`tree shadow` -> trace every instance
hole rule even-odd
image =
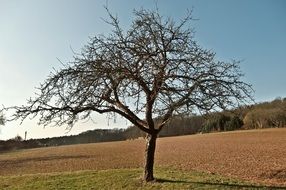
[[[159,178],[155,180],[157,181],[155,182],[162,183],[174,183],[185,184],[202,185],[211,186],[224,187],[228,187],[232,189],[281,189],[285,190],[286,188],[286,187],[276,186],[270,186],[256,185],[238,184],[233,184],[226,182],[220,182],[222,183],[216,182],[207,182],[193,181],[183,180],[179,180],[167,179]]]
[[[155,182],[160,183],[192,183],[192,182],[184,180],[175,180],[169,179],[157,178],[156,177]]]

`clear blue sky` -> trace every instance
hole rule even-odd
[[[10,0],[0,0],[0,105],[8,106],[25,104],[26,100],[36,92],[35,88],[47,77],[53,68],[59,68],[60,64],[57,58],[64,62],[71,60],[73,55],[71,48],[78,53],[90,36],[109,32],[110,27],[103,22],[101,18],[106,18],[107,15],[103,7],[107,1],[111,12],[116,13],[120,19],[123,26],[128,27],[132,18],[132,10],[142,7],[147,8],[154,8],[155,0],[88,0],[25,0],[20,1]],[[286,53],[286,0],[280,0],[167,0],[158,0],[157,3],[162,15],[173,17],[175,20],[183,17],[188,9],[194,9],[194,16],[199,21],[194,21],[193,25],[196,29],[196,40],[204,47],[215,51],[219,59],[228,61],[232,59],[244,60],[241,65],[242,70],[245,74],[245,80],[253,85],[255,92],[255,98],[257,102],[268,101],[278,97],[286,97],[286,63],[285,59]],[[19,135],[23,136],[25,131],[28,131],[28,138],[66,135],[65,127],[55,128],[36,126],[35,121],[25,121],[20,127],[18,122],[13,122],[1,127],[0,139],[6,139]],[[78,123],[68,135],[91,129],[106,127],[126,127],[125,121],[119,121],[108,126],[105,116],[95,116],[96,123]]]

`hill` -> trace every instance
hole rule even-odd
[[[164,171],[173,172],[178,169],[178,173],[173,173],[173,177],[180,175],[180,172],[202,172],[215,178],[217,175],[269,186],[282,186],[286,187],[286,169],[285,165],[286,161],[286,152],[285,148],[286,140],[286,128],[270,129],[240,131],[219,133],[202,134],[187,136],[160,138],[158,141],[158,147],[156,151],[156,158],[155,165],[160,168],[163,168],[159,174],[165,176]],[[0,154],[0,176],[13,177],[21,175],[50,175],[56,172],[58,176],[63,172],[85,171],[86,170],[97,172],[113,169],[120,169],[141,168],[145,143],[143,139],[136,140],[76,145],[30,149]],[[141,172],[135,172],[135,180],[141,176]],[[187,181],[192,179],[186,177]],[[132,172],[127,175],[134,175]],[[170,171],[170,168],[175,169]]]
[[[186,135],[201,133],[228,131],[246,129],[280,128],[286,126],[286,98],[276,98],[275,100],[238,108],[237,109],[219,112],[215,112],[204,115],[175,115],[163,129],[160,133],[158,137],[164,137]],[[19,136],[7,141],[0,141],[0,151],[7,151],[15,149],[32,148],[36,147],[51,146],[88,143],[102,142],[119,141],[131,139],[135,139],[141,137],[145,137],[144,133],[134,126],[131,126],[126,129],[99,129],[87,131],[77,135],[37,139],[33,139],[25,141]]]

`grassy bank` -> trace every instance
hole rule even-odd
[[[156,182],[148,183],[144,183],[141,179],[142,173],[142,169],[118,169],[94,171],[65,172],[61,173],[35,174],[4,176],[0,176],[0,189],[39,189],[37,190],[43,189],[47,190],[54,189],[125,189],[264,189],[265,187],[233,179],[222,177],[217,175],[195,172],[186,172],[165,168],[156,168],[155,173],[157,180]]]

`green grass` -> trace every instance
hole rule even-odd
[[[95,171],[88,171],[68,172],[60,173],[38,174],[7,176],[0,176],[0,189],[10,190],[11,189],[28,189],[26,190],[35,189],[39,190],[42,189],[46,190],[57,189],[57,190],[64,189],[74,189],[78,190],[83,189],[264,189],[264,187],[216,175],[197,172],[186,172],[165,168],[156,168],[155,170],[156,182],[146,183],[141,180],[142,173],[142,169],[119,169]]]

